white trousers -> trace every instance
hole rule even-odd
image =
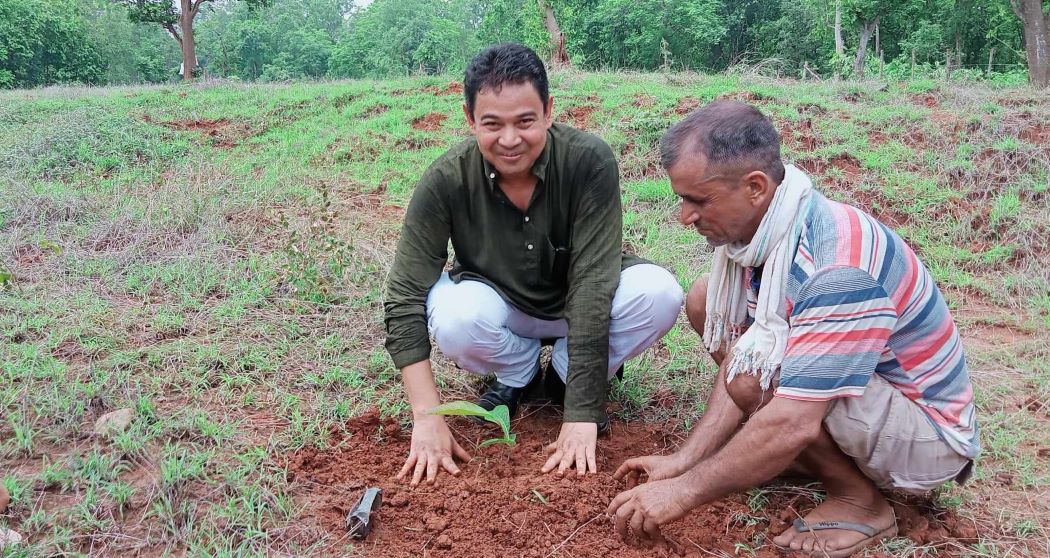
[[[524,387],[536,374],[542,339],[556,338],[552,356],[553,366],[564,383],[568,369],[567,341],[568,325],[565,319],[545,320],[527,315],[504,300],[493,288],[479,281],[464,280],[457,284],[445,272],[430,290],[427,301],[428,328],[440,350],[462,369],[483,374],[494,372],[501,383],[513,387]],[[612,376],[625,361],[639,354],[666,333],[674,325],[683,303],[683,291],[671,273],[655,264],[640,264],[622,270],[619,285],[611,302],[608,375]]]

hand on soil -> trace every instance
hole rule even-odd
[[[403,467],[397,476],[397,480],[404,480],[408,474],[412,472],[411,486],[417,486],[426,474],[427,484],[433,484],[441,468],[453,475],[459,475],[461,471],[454,461],[454,457],[467,462],[472,458],[456,441],[443,418],[439,416],[429,416],[416,420],[413,428],[410,453]]]
[[[660,526],[676,520],[684,516],[690,510],[683,501],[683,497],[686,492],[677,479],[650,481],[617,495],[610,504],[606,514],[613,519],[616,530],[625,541],[631,531],[643,541],[661,544],[666,542],[660,530]]]
[[[553,453],[541,469],[542,473],[548,473],[557,468],[557,476],[562,476],[575,464],[578,476],[582,476],[589,472],[597,473],[596,458],[597,424],[593,423],[577,423],[567,422],[562,425],[558,440],[548,446],[548,451]]]
[[[627,459],[616,471],[613,476],[618,480],[626,480],[627,488],[632,489],[642,482],[641,476],[645,475],[649,481],[654,481],[672,478],[684,472],[687,468],[676,455],[665,456],[651,455]]]

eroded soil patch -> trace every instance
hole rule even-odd
[[[437,484],[411,489],[393,479],[408,452],[410,433],[373,413],[348,421],[345,433],[333,433],[329,450],[306,448],[287,456],[280,465],[287,465],[294,493],[305,508],[300,520],[303,533],[326,533],[345,544],[344,518],[367,485],[384,488],[384,504],[377,514],[371,536],[361,544],[367,555],[400,556],[561,556],[634,558],[674,554],[662,549],[645,548],[620,541],[604,513],[610,500],[625,487],[610,475],[626,458],[646,453],[666,453],[681,437],[672,428],[656,424],[614,423],[612,436],[599,443],[598,465],[601,472],[583,479],[559,479],[538,472],[545,459],[544,446],[558,436],[559,417],[544,408],[533,414],[529,409],[512,425],[518,433],[517,447],[493,446],[480,450],[475,444],[493,435],[492,431],[462,419],[449,422],[474,459],[463,465],[461,477],[441,476]],[[793,520],[815,506],[807,491],[770,487],[768,502],[759,509],[741,494],[704,506],[666,529],[666,534],[678,544],[677,553],[684,556],[733,555],[738,543],[752,544],[783,530]],[[918,543],[941,545],[942,556],[953,556],[955,543],[976,538],[976,531],[968,524],[932,507],[927,500],[893,498],[902,534]],[[776,557],[785,555],[768,543],[762,543],[751,556]]]
[[[416,130],[429,131],[436,131],[440,129],[443,122],[449,117],[444,114],[434,112],[414,119],[411,124],[412,128]]]

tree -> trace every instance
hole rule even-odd
[[[179,44],[183,60],[183,79],[189,81],[193,79],[197,66],[196,49],[194,31],[194,21],[204,5],[215,0],[177,0],[177,5],[175,0],[115,0],[128,6],[130,19],[135,22],[160,24]],[[240,0],[252,6],[266,5],[269,0]]]
[[[1050,86],[1050,4],[1045,0],[1010,0],[1010,6],[1023,25],[1025,46],[1030,83],[1034,86],[1042,88]]]
[[[554,11],[550,3],[545,0],[537,0],[538,7],[544,15],[544,22],[550,39],[551,51],[551,63],[556,66],[571,66],[571,62],[567,51],[565,38],[560,28]]]

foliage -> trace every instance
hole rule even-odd
[[[953,70],[966,70],[966,79],[990,79],[1026,68],[1021,22],[1004,0],[560,0],[550,0],[573,65],[584,69],[688,70],[721,71],[738,66],[760,65],[769,73],[794,76],[848,75],[852,70],[863,29],[868,28],[866,75],[894,78],[935,74],[950,62]],[[548,58],[552,44],[537,0],[375,0],[366,4],[347,0],[202,0],[193,26],[198,60],[209,76],[271,81],[328,78],[380,78],[418,74],[459,73],[483,45],[520,41]],[[0,87],[30,87],[55,83],[153,83],[175,79],[182,53],[169,34],[179,32],[178,3],[170,0],[59,0],[55,2],[0,0]],[[844,52],[836,53],[833,30],[837,5],[840,9]],[[893,72],[883,71],[882,63],[893,65]]]
[[[460,416],[476,416],[500,426],[503,432],[503,437],[490,439],[481,442],[480,447],[501,443],[511,446],[516,444],[516,435],[510,431],[510,420],[508,408],[504,405],[499,405],[490,411],[486,410],[478,405],[467,401],[455,401],[443,404],[428,410],[426,414]]]
[[[87,33],[87,24],[79,6],[74,0],[0,0],[0,87],[31,87],[60,83],[100,84],[105,80],[104,64],[98,43],[82,39]]]

